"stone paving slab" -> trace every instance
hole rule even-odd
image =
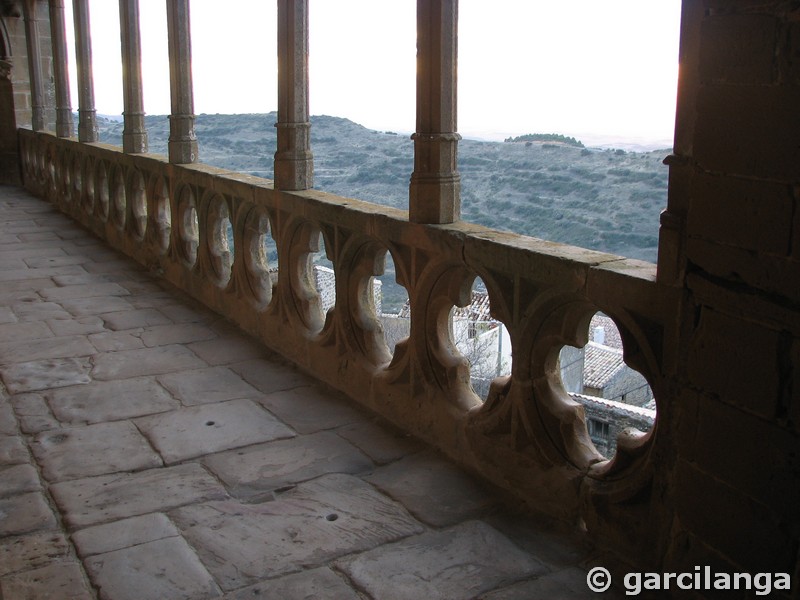
[[[140,337],[141,331],[137,330],[134,332],[127,332],[123,331],[117,332],[104,332],[90,335],[89,340],[98,351],[102,353],[109,352],[114,352],[126,350],[131,350],[144,348],[144,344]]]
[[[47,393],[46,397],[54,414],[61,422],[69,424],[93,423],[131,418],[160,413],[178,408],[180,404],[150,376],[112,381],[98,381],[82,386],[60,388]]]
[[[17,433],[17,422],[14,416],[14,412],[0,388],[0,435],[13,435]]]
[[[339,563],[339,567],[346,572],[359,588],[366,591],[371,597],[383,600],[442,600],[467,599],[514,581],[546,573],[546,567],[515,546],[497,531],[482,522],[468,522],[443,531],[430,532],[370,551]]]
[[[122,311],[128,311],[133,310],[133,306],[125,299],[119,296],[102,296],[96,297],[65,299],[60,301],[60,305],[73,316],[77,317],[82,316],[93,316]]]
[[[28,452],[20,437],[15,434],[10,436],[0,436],[0,464],[5,465],[10,465],[26,463],[29,459]]]
[[[29,464],[19,464],[8,467],[0,468],[0,481],[2,481],[2,486],[0,486],[0,497],[5,497],[21,493],[38,491],[41,487],[38,474],[35,468]]]
[[[104,297],[109,296],[125,296],[130,295],[130,292],[116,283],[108,282],[102,282],[98,283],[96,277],[92,280],[82,282],[78,285],[68,285],[44,290],[39,293],[45,300],[57,302],[68,299],[96,297],[100,296]]]
[[[44,477],[52,482],[117,472],[142,470],[163,466],[159,456],[133,424],[126,421],[108,422],[79,427],[62,428],[38,434],[31,444],[31,448],[41,466]]]
[[[67,336],[48,339],[30,340],[19,340],[0,343],[0,364],[7,364],[27,362],[46,359],[92,356],[96,351],[85,336]]]
[[[73,319],[48,319],[46,323],[52,332],[57,336],[80,335],[87,335],[100,332],[105,331],[103,320],[98,317],[92,316],[86,316]]]
[[[219,316],[211,312],[204,307],[200,306],[193,300],[189,305],[181,304],[174,304],[176,294],[170,293],[168,302],[165,306],[161,302],[158,309],[175,323],[203,322],[210,323],[220,318]]]
[[[73,527],[80,527],[153,512],[157,512],[194,502],[223,499],[228,496],[222,485],[198,464],[187,464],[157,469],[128,474],[106,475],[57,483],[50,486],[50,490],[56,500],[67,523]]]
[[[206,325],[195,323],[172,324],[171,322],[167,325],[149,327],[144,330],[140,336],[145,346],[152,347],[173,344],[187,344],[200,341],[212,340],[218,336]]]
[[[169,513],[224,590],[229,591],[269,578],[295,571],[301,564],[306,568],[323,565],[341,556],[370,549],[385,543],[422,532],[423,528],[403,507],[378,492],[358,478],[338,474],[325,476],[300,485],[273,501],[260,504],[245,504],[235,501],[214,502],[180,508]]]
[[[157,375],[185,369],[194,369],[207,366],[205,362],[198,358],[191,350],[181,345],[169,345],[160,347],[104,353],[96,356],[92,375],[95,379],[104,380],[121,379],[149,375]]]
[[[352,445],[331,432],[321,432],[316,434],[301,436],[208,456],[203,461],[209,469],[221,479],[233,496],[242,499],[250,499],[289,485],[312,479],[321,475],[332,473],[358,474],[372,469],[373,463]]]
[[[24,258],[24,263],[31,269],[61,267],[73,265],[79,265],[92,260],[83,256],[43,256],[43,257]]]
[[[22,243],[14,244],[12,249],[4,250],[2,254],[3,259],[16,260],[21,260],[31,258],[66,256],[64,252],[53,244],[49,242],[41,243],[32,242],[30,243]]]
[[[101,598],[111,600],[180,600],[184,599],[201,600],[220,597],[222,592],[184,539],[180,537],[171,537],[91,557],[85,563],[93,583],[99,588]]]
[[[21,536],[8,537],[0,540],[0,578],[19,571],[35,569],[66,558],[70,551],[70,546],[62,531],[43,531]]]
[[[365,479],[370,482],[392,497],[401,502],[419,519],[433,526],[442,527],[485,514],[497,502],[489,489],[432,451],[427,451],[403,459],[377,470]]]
[[[612,590],[600,594],[590,591],[586,583],[586,572],[576,567],[572,567],[547,574],[534,580],[524,582],[481,596],[479,600],[528,600],[538,598],[556,598],[566,600],[608,600],[618,600],[625,597]]]
[[[157,310],[152,308],[134,309],[127,309],[117,312],[104,313],[102,317],[106,328],[113,331],[120,331],[138,328],[142,328],[159,325],[164,325],[171,324],[170,319]]]
[[[0,282],[12,282],[20,280],[29,280],[50,277],[58,275],[74,275],[86,272],[82,265],[72,265],[71,266],[47,268],[41,268],[33,270],[29,269],[14,270],[8,271],[0,270]]]
[[[62,359],[51,359],[12,364],[0,368],[0,375],[8,390],[13,393],[36,391],[87,383],[91,380],[89,376],[91,364],[88,358],[64,358]]]
[[[269,393],[291,389],[302,386],[308,386],[316,383],[313,379],[294,368],[273,360],[263,359],[254,359],[233,364],[229,367],[251,385],[264,393]]]
[[[9,535],[17,535],[47,529],[55,529],[56,521],[53,513],[41,493],[35,492],[12,496],[4,499],[0,499],[0,536]]]
[[[115,551],[170,537],[175,537],[181,534],[164,513],[151,513],[105,524],[88,527],[72,533],[72,539],[78,552],[83,557]]]
[[[363,598],[347,585],[341,577],[328,568],[319,568],[266,581],[225,595],[222,600],[359,600]]]
[[[376,464],[383,465],[420,451],[426,447],[423,443],[417,440],[413,436],[395,430],[387,425],[378,425],[377,422],[363,421],[339,428],[336,433],[349,441],[372,459]]]
[[[70,319],[74,316],[64,309],[60,304],[52,302],[36,301],[24,302],[15,303],[11,308],[19,321],[45,321],[48,319]]]
[[[191,343],[188,347],[210,365],[224,365],[256,358],[264,357],[268,352],[262,345],[240,333],[239,336]]]
[[[80,566],[77,562],[60,562],[0,579],[0,597],[18,600],[93,600],[94,596]]]
[[[325,390],[319,386],[304,386],[285,391],[276,392],[262,396],[258,401],[264,406],[297,431],[305,434],[338,427],[363,421],[365,417],[363,413],[334,395],[334,392]]]
[[[260,397],[260,392],[242,380],[240,376],[225,367],[211,367],[192,371],[182,371],[159,376],[157,380],[185,405],[190,406],[236,399]]]
[[[0,307],[0,324],[11,324],[17,322],[17,318],[13,311],[8,307]]]
[[[168,464],[220,451],[295,436],[294,432],[270,414],[249,400],[235,400],[227,402],[201,405],[136,419],[137,426],[143,432]]]
[[[22,393],[11,397],[10,401],[19,420],[20,429],[23,433],[30,434],[37,433],[59,427],[60,425],[51,412],[44,398],[41,394],[31,393]]]

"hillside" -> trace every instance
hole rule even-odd
[[[464,139],[459,146],[459,167],[462,178],[462,218],[488,226],[654,262],[656,257],[659,214],[666,204],[667,169],[661,162],[670,150],[642,153],[619,150],[582,148],[575,144],[535,141],[537,134],[527,134],[518,139],[530,141],[489,142]],[[346,119],[327,116],[312,117],[312,148],[315,158],[315,188],[398,208],[407,208],[409,179],[413,168],[413,144],[408,135],[370,130]],[[198,115],[196,127],[202,161],[220,167],[270,178],[276,144],[275,113],[256,115]],[[151,152],[165,153],[169,127],[167,116],[146,117]],[[102,142],[121,144],[122,123],[103,119],[100,124]]]

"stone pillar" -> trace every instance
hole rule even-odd
[[[79,141],[90,143],[98,141],[98,132],[93,85],[92,53],[89,23],[89,13],[88,0],[73,0],[73,15],[75,34],[78,91],[79,119],[78,131]]]
[[[31,95],[32,115],[32,130],[41,131],[45,129],[44,100],[44,87],[41,64],[41,49],[38,26],[37,9],[35,0],[23,0],[23,16],[25,25]]]
[[[143,95],[141,61],[141,44],[138,0],[119,0],[120,27],[123,73],[124,108],[123,113],[124,118],[123,141],[123,151],[127,153],[143,153],[148,151],[148,139],[144,119]]]
[[[193,163],[198,161],[198,145],[195,132],[195,117],[194,113],[191,62],[191,45],[189,0],[166,0],[167,15],[171,98],[170,133],[168,144],[169,162],[179,164]]]
[[[276,189],[293,190],[309,189],[313,187],[313,155],[310,149],[309,90],[308,46],[309,32],[308,0],[278,0],[278,99],[277,150],[274,161],[274,179]]]
[[[68,138],[73,136],[74,131],[70,96],[64,10],[64,0],[49,0],[49,11],[53,58],[53,68],[55,81],[56,103],[56,136]]]
[[[457,147],[460,136],[457,132],[457,38],[458,0],[417,0],[417,66],[416,133],[411,137],[414,141],[414,171],[411,177],[409,196],[409,218],[412,222],[437,224],[450,223],[460,219],[460,176],[457,170]]]

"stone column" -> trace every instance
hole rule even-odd
[[[310,148],[309,89],[308,47],[309,29],[308,0],[278,0],[278,99],[277,150],[274,159],[274,180],[276,189],[293,190],[309,189],[313,187],[313,155]]]
[[[119,0],[120,27],[123,73],[124,106],[123,151],[127,153],[143,153],[148,151],[148,139],[144,119],[143,95],[141,61],[141,44],[138,0]]]
[[[44,101],[44,88],[41,64],[41,48],[38,27],[37,9],[35,0],[23,0],[23,16],[25,25],[31,95],[32,113],[32,130],[41,131],[45,129]]]
[[[198,161],[198,145],[195,132],[195,117],[194,113],[191,62],[191,46],[189,0],[166,0],[168,33],[171,101],[170,134],[168,145],[169,162],[179,164],[193,163]]]
[[[56,136],[68,138],[73,136],[74,131],[70,96],[64,10],[64,0],[49,0],[49,11],[53,58],[53,68],[55,81],[56,103]]]
[[[457,38],[458,0],[417,0],[417,64],[416,133],[411,137],[414,141],[414,171],[411,177],[409,196],[409,218],[412,222],[437,224],[450,223],[460,219],[460,176],[457,170],[457,146],[460,136],[457,132]]]
[[[79,141],[90,143],[98,141],[98,132],[93,85],[92,51],[89,24],[89,13],[88,0],[73,0],[73,15],[75,34],[78,91],[79,119],[78,131]]]

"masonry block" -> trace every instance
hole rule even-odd
[[[707,169],[723,173],[791,181],[797,179],[800,168],[800,147],[797,143],[795,132],[800,130],[800,113],[796,108],[800,103],[800,88],[784,86],[767,86],[755,85],[725,86],[704,85],[699,89],[696,106],[698,115],[695,129],[694,156],[700,165]]]
[[[785,66],[787,82],[794,85],[800,84],[800,22],[794,22],[789,25],[788,30],[788,43],[786,47],[782,48],[782,62]]]
[[[687,260],[707,273],[719,278],[725,279],[737,284],[742,284],[783,297],[791,302],[795,302],[800,284],[800,260],[757,253],[750,250],[741,249],[697,238],[688,238],[687,243]]]
[[[675,491],[676,513],[683,524],[710,547],[716,549],[736,563],[745,565],[750,572],[792,572],[795,562],[796,542],[784,525],[768,507],[756,501],[686,462],[680,462],[677,467]]]
[[[740,248],[778,255],[787,255],[791,244],[793,211],[792,189],[788,185],[706,174],[698,174],[694,181],[687,221],[687,234]]]
[[[773,16],[732,14],[734,15],[722,15],[705,19],[702,24],[701,38],[700,75],[703,82],[718,82],[738,84],[771,84],[775,76],[774,59],[779,20]]]
[[[788,415],[789,421],[795,432],[800,432],[800,340],[795,339],[793,343],[791,354],[792,367],[791,386],[791,394],[789,404]]]
[[[741,407],[769,419],[775,417],[779,392],[778,351],[778,333],[755,323],[731,317],[709,308],[703,308],[699,324],[689,351],[687,369],[691,385],[717,397],[723,402]]]
[[[739,491],[769,506],[777,513],[786,514],[794,510],[800,503],[800,456],[796,453],[797,442],[796,435],[774,422],[766,421],[710,398],[700,399],[695,408],[697,416],[697,432],[691,441],[687,440],[681,446],[687,460]],[[732,445],[729,440],[737,440]]]

